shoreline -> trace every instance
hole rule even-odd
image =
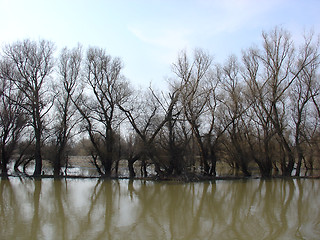
[[[70,175],[63,175],[59,176],[49,175],[41,175],[37,176],[20,174],[22,175],[14,174],[10,174],[6,175],[0,174],[0,178],[1,180],[9,178],[19,178],[39,180],[40,179],[52,179],[56,180],[67,179],[86,179],[109,180],[129,180],[136,181],[134,180],[140,181],[163,182],[175,182],[179,183],[202,182],[220,181],[249,180],[265,180],[288,179],[320,179],[320,176],[275,176],[269,177],[253,176],[249,177],[241,176],[215,176],[217,177],[209,176],[194,176],[190,177],[182,176],[175,176],[161,177],[157,176],[143,177],[136,177],[132,178],[123,176],[118,177],[116,176],[92,176]]]

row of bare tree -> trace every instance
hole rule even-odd
[[[70,145],[75,136],[81,134],[90,140],[90,144],[86,149],[101,176],[110,176],[117,167],[120,159],[127,159],[130,177],[135,177],[134,163],[138,161],[143,169],[143,175],[147,175],[147,165],[152,164],[158,176],[182,175],[186,176],[193,173],[215,176],[217,163],[222,162],[233,168],[241,170],[245,176],[250,176],[252,167],[258,167],[262,177],[270,177],[275,172],[281,172],[283,176],[299,175],[303,165],[308,169],[313,169],[315,163],[319,165],[319,123],[320,117],[319,44],[313,33],[304,35],[302,43],[296,46],[290,35],[286,30],[277,27],[271,31],[262,33],[262,46],[249,48],[243,51],[241,60],[231,55],[224,64],[214,64],[212,57],[202,49],[195,49],[191,58],[185,50],[180,52],[177,59],[172,65],[173,77],[168,80],[169,86],[167,92],[159,92],[151,88],[135,91],[122,73],[123,65],[120,59],[109,56],[104,49],[90,47],[84,56],[81,45],[71,50],[66,48],[61,51],[59,58],[54,58],[54,44],[46,40],[38,41],[26,40],[7,45],[3,48],[0,61],[1,99],[0,113],[1,167],[3,176],[7,174],[9,161],[13,161],[16,170],[34,160],[35,164],[34,176],[42,175],[43,156],[52,162],[55,176],[62,174],[61,169],[67,158]]]

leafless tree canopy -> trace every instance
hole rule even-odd
[[[43,40],[38,42],[27,40],[22,41],[24,42],[18,42],[5,46],[3,52],[3,57],[5,62],[10,65],[10,70],[4,72],[4,78],[10,80],[23,95],[24,100],[20,105],[30,118],[29,124],[31,125],[34,131],[35,143],[35,149],[34,156],[36,164],[34,175],[41,175],[42,164],[41,147],[42,143],[43,131],[45,127],[45,119],[47,114],[51,108],[52,104],[52,99],[49,98],[50,90],[47,83],[53,70],[53,55],[54,45],[50,42]]]
[[[202,49],[195,49],[192,53],[181,51],[171,66],[172,76],[168,80],[169,90],[165,92],[151,88],[135,90],[123,74],[123,63],[120,58],[110,56],[103,48],[91,47],[84,54],[80,45],[72,49],[63,48],[56,60],[53,55],[55,49],[53,43],[45,40],[36,41],[26,40],[7,45],[2,50],[0,66],[1,87],[0,91],[1,163],[2,174],[7,175],[9,161],[15,162],[18,170],[21,164],[25,169],[30,162],[35,162],[34,175],[41,175],[43,158],[53,163],[54,175],[59,177],[68,166],[68,156],[76,153],[74,149],[91,157],[91,161],[101,176],[107,177],[118,173],[119,160],[127,160],[130,178],[137,176],[137,165],[141,168],[141,177],[153,173],[160,177],[177,176],[188,179],[206,176],[215,177],[221,173],[222,168],[229,168],[232,173],[247,176],[260,173],[261,177],[301,175],[302,169],[311,170],[320,165],[319,124],[320,120],[319,43],[314,33],[306,33],[301,43],[294,42],[289,32],[279,26],[268,32],[262,32],[261,45],[243,50],[241,56],[230,55],[224,63],[216,63],[211,55]]]

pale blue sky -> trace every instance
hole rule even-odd
[[[231,53],[240,54],[242,49],[247,48],[254,44],[259,44],[261,40],[261,30],[271,30],[274,26],[279,25],[291,31],[294,38],[298,38],[304,30],[312,28],[317,34],[320,27],[320,0],[191,0],[104,0],[41,0],[0,0],[0,45],[27,38],[37,40],[42,38],[53,41],[59,51],[63,46],[74,47],[79,41],[84,47],[93,46],[103,47],[110,55],[121,57],[125,65],[124,72],[125,76],[136,86],[148,87],[151,81],[153,86],[160,87],[166,85],[165,79],[171,76],[171,63],[175,60],[179,50],[184,49],[191,50],[195,48],[203,48],[212,54],[216,62],[223,62]]]

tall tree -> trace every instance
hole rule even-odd
[[[61,171],[61,164],[66,161],[67,155],[66,150],[68,142],[72,137],[74,128],[79,120],[76,108],[71,100],[77,101],[75,94],[78,88],[80,77],[81,71],[82,51],[80,46],[79,46],[71,50],[64,48],[61,53],[58,64],[58,75],[57,84],[55,87],[57,97],[55,107],[55,112],[54,139],[54,152],[53,156],[54,168],[54,175],[56,176],[60,175]]]
[[[53,101],[50,97],[50,90],[48,87],[48,80],[50,79],[50,75],[53,69],[53,56],[54,44],[46,40],[34,41],[28,40],[19,41],[9,45],[5,46],[3,52],[5,61],[8,61],[12,65],[13,71],[7,72],[6,78],[13,82],[16,87],[23,93],[24,100],[21,104],[21,106],[30,117],[30,124],[33,129],[35,140],[35,150],[34,154],[35,162],[35,166],[34,175],[36,176],[41,175],[42,167],[42,160],[41,149],[42,139],[45,127],[45,118],[48,112],[53,105]]]
[[[7,176],[8,172],[8,164],[13,155],[13,153],[21,137],[21,134],[25,126],[26,118],[22,108],[20,104],[23,100],[21,92],[14,87],[13,83],[2,76],[8,71],[12,71],[11,66],[5,63],[6,62],[1,62],[0,65],[0,105],[0,150],[1,154],[0,159],[0,164],[3,176]]]
[[[130,94],[129,84],[121,73],[123,66],[121,60],[118,58],[114,58],[106,54],[105,50],[100,48],[89,48],[86,56],[84,70],[84,76],[83,81],[87,89],[83,92],[82,97],[76,104],[77,108],[82,116],[85,129],[89,135],[93,148],[92,154],[93,160],[100,174],[106,176],[110,176],[112,167],[114,160],[116,142],[115,139],[115,131],[119,126],[121,120],[117,106],[126,102]],[[97,163],[100,159],[101,164]]]
[[[300,48],[297,64],[295,67],[299,70],[300,64],[306,62],[308,63],[298,75],[296,80],[290,90],[291,103],[292,118],[294,122],[295,129],[294,130],[294,139],[295,147],[297,154],[296,176],[299,176],[303,159],[306,151],[305,147],[303,145],[307,146],[306,142],[310,142],[311,139],[308,139],[307,128],[308,130],[308,125],[313,125],[310,123],[315,122],[313,115],[314,116],[312,109],[313,108],[312,99],[315,99],[319,93],[319,86],[316,80],[320,62],[319,47],[319,43],[314,40],[313,34],[304,36],[304,43]]]
[[[134,160],[141,159],[144,167],[144,175],[147,175],[145,163],[147,156],[155,166],[155,170],[159,176],[163,174],[162,167],[168,171],[169,167],[157,157],[155,140],[159,135],[160,132],[172,117],[173,112],[178,100],[181,88],[175,88],[166,96],[169,100],[165,101],[161,100],[159,95],[155,91],[150,88],[148,93],[139,97],[137,97],[130,102],[118,106],[125,114],[132,127],[141,140],[143,146],[130,163],[133,164]]]
[[[249,160],[248,156],[248,152],[244,137],[245,129],[247,122],[244,116],[244,114],[249,106],[246,105],[245,98],[243,89],[243,85],[241,81],[240,68],[240,64],[235,56],[231,56],[223,67],[221,72],[221,83],[223,87],[225,112],[225,116],[226,122],[229,126],[227,129],[228,135],[230,139],[230,143],[229,150],[232,158],[236,166],[240,168],[243,173],[247,176],[250,176],[251,174],[248,169]]]
[[[274,149],[273,143],[274,143],[276,133],[271,121],[270,118],[272,108],[271,105],[266,105],[262,107],[263,103],[268,104],[261,99],[261,97],[266,95],[269,89],[263,87],[256,80],[259,74],[261,66],[258,58],[257,57],[258,53],[257,49],[252,48],[243,52],[242,58],[244,67],[242,72],[244,80],[246,84],[246,97],[249,102],[250,106],[246,114],[249,120],[247,125],[246,138],[250,147],[250,155],[259,167],[261,175],[264,177],[271,177],[274,160],[276,157],[271,149]]]
[[[200,49],[195,49],[193,59],[190,60],[187,55],[186,51],[182,51],[178,57],[177,61],[173,65],[173,71],[181,83],[182,88],[181,89],[180,99],[182,103],[183,112],[191,128],[197,143],[200,155],[200,160],[203,167],[204,173],[209,174],[210,168],[208,161],[208,149],[204,143],[203,132],[201,132],[202,118],[207,109],[206,108],[210,93],[210,89],[205,85],[209,77],[210,79],[210,69],[212,62],[212,57]]]
[[[262,36],[263,40],[263,47],[261,51],[257,49],[251,51],[244,59],[247,75],[246,80],[260,112],[260,116],[264,115],[264,119],[268,122],[264,124],[265,128],[270,121],[276,134],[280,149],[280,162],[282,174],[287,176],[291,174],[294,167],[295,159],[294,143],[293,143],[289,133],[291,132],[288,105],[288,95],[290,89],[298,79],[298,78],[314,60],[311,54],[303,54],[298,57],[289,33],[283,29],[277,28],[269,32],[263,32]]]

